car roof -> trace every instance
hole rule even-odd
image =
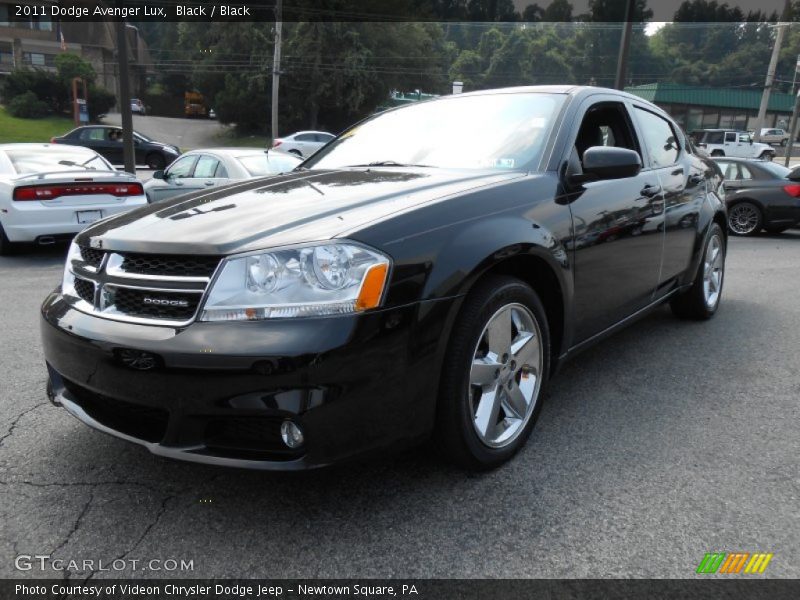
[[[267,154],[278,154],[282,156],[286,155],[288,153],[278,152],[271,150],[267,151],[267,149],[255,147],[213,147],[211,148],[207,148],[195,149],[185,153],[181,156],[209,153],[232,156]]]
[[[298,131],[288,135],[285,137],[292,137],[301,134],[318,134],[329,135],[333,136],[335,135],[329,132],[316,130],[304,130],[302,131]]]

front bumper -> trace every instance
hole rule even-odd
[[[56,292],[47,298],[42,308],[42,339],[50,378],[49,391],[51,399],[81,421],[104,432],[142,445],[156,455],[209,464],[271,470],[298,470],[337,462],[368,451],[406,445],[428,436],[433,426],[443,334],[454,299],[426,302],[360,315],[258,322],[196,323],[182,329],[150,326],[105,320],[73,309]],[[301,449],[291,450],[280,439],[280,424],[289,418],[301,427],[306,441]]]

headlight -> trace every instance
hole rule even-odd
[[[73,240],[70,245],[65,264],[62,281],[62,295],[78,298],[78,296],[74,286],[75,278],[72,272],[73,262],[80,262],[82,259],[79,247]]]
[[[379,306],[384,292],[391,259],[375,251],[350,243],[331,242],[323,244],[264,252],[226,259],[220,274],[213,283],[200,318],[204,321],[254,320],[356,313]]]

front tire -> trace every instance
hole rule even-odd
[[[710,228],[703,252],[703,260],[691,288],[673,299],[670,303],[673,313],[680,318],[699,320],[705,320],[711,318],[716,312],[719,306],[723,287],[726,250],[725,236],[720,226],[715,222]]]
[[[728,218],[728,227],[732,234],[739,236],[751,236],[756,234],[761,230],[763,222],[763,216],[760,208],[751,202],[747,201],[743,201],[734,205],[729,209]]]
[[[492,276],[482,281],[466,298],[456,321],[443,366],[437,417],[436,442],[447,457],[458,465],[473,470],[485,470],[495,468],[508,460],[524,445],[532,430],[541,407],[543,391],[547,382],[550,364],[549,328],[543,305],[532,288],[518,279],[504,276]]]
[[[759,158],[763,160],[771,162],[774,158],[776,153],[772,152],[766,152],[766,151],[761,154]]]

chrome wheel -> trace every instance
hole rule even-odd
[[[732,231],[741,235],[747,235],[753,233],[759,225],[760,219],[760,215],[757,208],[752,204],[744,202],[736,205],[730,209],[728,220],[729,226]]]
[[[708,308],[714,310],[719,300],[724,274],[724,253],[722,240],[719,235],[714,234],[711,238],[708,244],[704,260],[703,288],[705,301]]]
[[[541,385],[544,353],[540,328],[532,312],[523,304],[513,303],[502,307],[490,318],[481,335],[474,352],[470,375],[469,401],[474,429],[482,443],[492,448],[500,448],[510,445],[521,433],[534,412]]]

